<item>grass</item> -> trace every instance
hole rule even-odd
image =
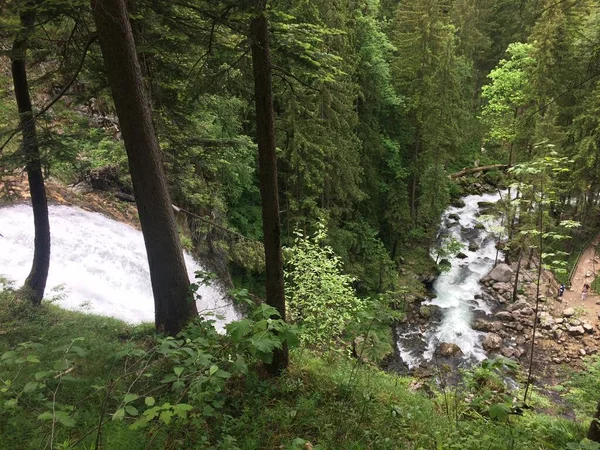
[[[373,366],[357,365],[356,361],[339,355],[327,357],[302,348],[292,351],[290,369],[278,379],[267,378],[259,365],[252,365],[248,375],[230,378],[220,397],[223,401],[222,410],[207,421],[198,422],[193,414],[185,420],[175,420],[170,424],[138,430],[130,429],[131,420],[117,421],[110,420],[120,401],[116,392],[124,392],[139,372],[121,378],[124,368],[116,363],[114,355],[121,351],[152,348],[155,342],[154,330],[148,325],[133,327],[114,319],[66,311],[50,304],[36,309],[16,301],[11,291],[0,292],[0,355],[26,341],[43,343],[44,347],[38,351],[40,362],[15,366],[0,364],[1,380],[13,379],[19,387],[34,379],[34,373],[52,368],[60,352],[53,351],[81,336],[84,340],[77,343],[87,352],[74,359],[74,369],[59,380],[53,379],[47,384],[57,391],[57,407],[72,407],[75,422],[70,427],[58,424],[54,427],[53,448],[71,448],[94,449],[97,438],[102,449],[285,449],[474,449],[561,449],[583,438],[586,425],[528,411],[522,416],[510,416],[509,421],[496,421],[470,407],[464,400],[464,392],[451,393],[456,410],[446,415],[444,397],[439,391],[431,396],[410,390],[412,379],[384,372]],[[48,448],[52,433],[51,422],[39,419],[39,414],[52,406],[33,395],[20,394],[18,406],[6,406],[7,393],[0,393],[0,449]],[[175,400],[174,393],[157,390],[154,394],[158,403]],[[96,429],[99,421],[106,421],[99,436]],[[160,361],[153,369],[159,372],[163,368]]]

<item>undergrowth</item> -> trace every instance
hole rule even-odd
[[[586,424],[540,414],[533,410],[513,411],[510,407],[494,406],[505,401],[511,405],[494,362],[471,373],[463,389],[444,389],[429,379],[430,390],[416,389],[414,380],[385,372],[336,352],[324,356],[304,348],[292,350],[290,367],[279,379],[268,378],[259,361],[268,359],[269,343],[252,341],[252,330],[262,325],[255,315],[229,328],[227,336],[218,335],[208,321],[197,322],[176,339],[157,337],[149,324],[133,327],[114,319],[66,311],[47,303],[36,309],[16,301],[11,291],[0,292],[0,449],[9,449],[189,449],[543,449],[585,448],[577,444],[584,437]]]

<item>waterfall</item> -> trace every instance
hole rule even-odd
[[[438,345],[443,342],[453,343],[459,346],[466,360],[479,361],[486,358],[486,354],[482,347],[481,342],[484,333],[474,330],[471,326],[475,313],[486,314],[491,313],[490,307],[481,296],[482,291],[479,281],[493,268],[496,256],[496,239],[492,231],[493,227],[499,224],[494,220],[479,221],[478,217],[480,213],[479,202],[495,202],[499,200],[499,194],[468,195],[462,199],[465,205],[461,207],[449,207],[442,215],[438,241],[447,238],[454,238],[462,244],[465,258],[454,257],[449,259],[450,267],[437,278],[433,286],[435,298],[422,303],[438,306],[441,310],[441,320],[428,324],[428,329],[424,331],[412,329],[399,332],[398,348],[401,358],[410,367],[418,366],[421,362],[431,360]],[[485,228],[478,227],[479,223]]]
[[[154,305],[146,252],[142,233],[129,225],[110,219],[100,214],[69,206],[49,206],[51,237],[51,258],[46,294],[46,298],[67,309],[114,317],[133,324],[154,321]],[[16,286],[22,285],[31,268],[34,246],[34,233],[32,209],[28,204],[0,208],[0,277],[6,278]],[[225,324],[239,318],[237,313],[227,298],[223,288],[217,282],[197,290],[200,297],[196,304],[201,314],[215,313],[217,329],[222,330]],[[194,280],[196,271],[206,270],[188,254],[183,252],[190,280]]]

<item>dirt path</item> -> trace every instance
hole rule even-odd
[[[588,293],[584,301],[581,300],[583,285],[587,283],[591,285],[600,269],[600,251],[597,247],[600,243],[600,234],[598,234],[589,247],[585,249],[579,261],[571,281],[571,288],[565,291],[563,298],[563,304],[564,308],[571,307],[577,308],[583,306],[584,310],[582,317],[585,317],[592,324],[599,322],[600,304],[600,296],[591,290]]]

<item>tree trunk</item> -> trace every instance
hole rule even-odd
[[[451,174],[450,177],[452,179],[461,177],[467,175],[498,169],[503,170],[508,168],[510,166],[503,164],[497,164],[493,165],[483,166],[471,168],[466,168],[458,172]]]
[[[266,303],[276,308],[284,321],[286,316],[283,277],[283,264],[280,240],[280,223],[278,197],[277,164],[275,143],[274,119],[272,85],[272,72],[268,33],[268,22],[265,14],[266,0],[255,0],[254,5],[258,14],[250,23],[250,34],[255,90],[256,118],[256,128],[259,156],[259,175],[262,204],[262,213],[266,267]],[[278,374],[288,366],[288,350],[285,346],[279,350],[275,350],[273,361],[268,367],[269,373]]]
[[[35,305],[39,305],[43,297],[48,275],[50,256],[50,232],[47,201],[42,170],[40,153],[36,130],[36,123],[33,115],[26,70],[26,56],[28,44],[28,36],[33,30],[35,22],[35,11],[31,2],[28,2],[20,14],[20,20],[23,28],[13,42],[11,68],[14,86],[15,96],[20,117],[20,126],[22,130],[22,147],[26,164],[25,168],[28,178],[32,206],[33,210],[35,235],[34,242],[34,256],[31,270],[20,292]]]
[[[587,434],[587,438],[593,441],[600,443],[600,401],[597,406],[596,412],[591,423]]]
[[[194,301],[190,299],[189,280],[185,265],[163,170],[159,144],[153,127],[150,108],[145,95],[143,81],[125,1],[121,0],[90,0],[106,69],[127,153],[137,207],[147,252],[155,305],[155,323],[158,331],[176,335],[188,321],[197,316],[197,309]]]

